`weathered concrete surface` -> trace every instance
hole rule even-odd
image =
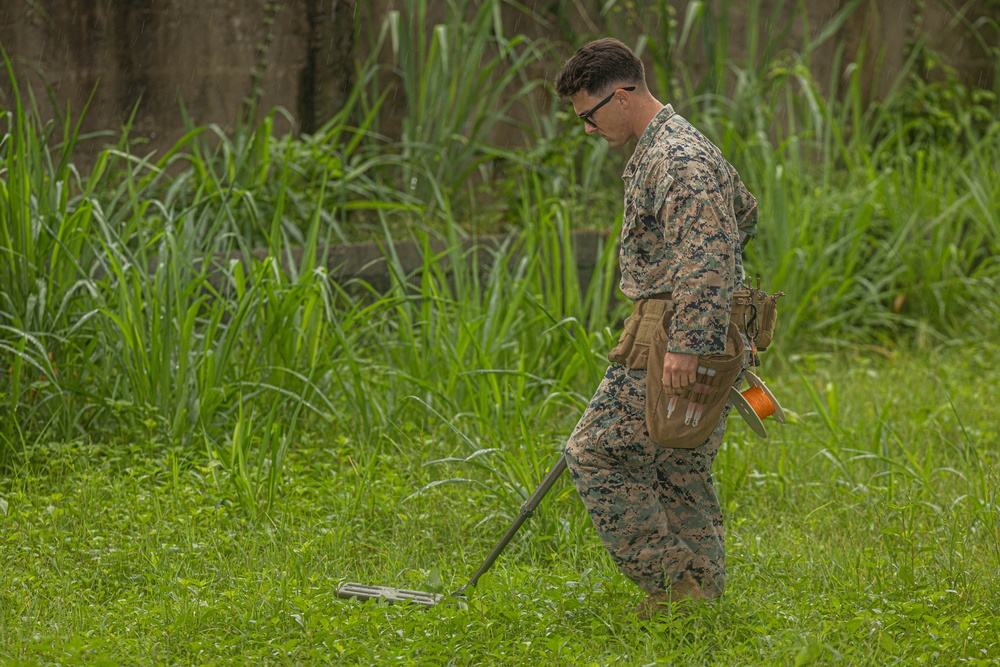
[[[388,293],[399,280],[409,281],[419,291],[427,256],[423,245],[412,241],[396,241],[390,246],[374,242],[339,244],[319,247],[309,266],[326,268],[328,279],[349,293],[361,297]],[[452,261],[456,258],[470,266],[476,266],[482,285],[486,286],[489,273],[498,260],[505,261],[513,272],[525,256],[526,248],[518,245],[516,237],[492,235],[462,240],[458,253],[451,255],[444,241],[431,239],[427,248],[434,258],[434,267],[450,280],[453,274]],[[583,230],[572,232],[568,238],[571,254],[567,252],[565,241],[560,244],[561,262],[574,262],[577,285],[582,292],[587,290],[608,244],[618,247],[618,239],[603,231]],[[208,268],[196,261],[195,271],[206,270],[215,294],[231,295],[231,262],[238,261],[246,266],[253,261],[262,262],[271,254],[265,247],[251,250],[251,257],[240,252],[222,253],[207,257]],[[283,270],[302,272],[307,260],[303,247],[296,247],[283,250],[279,263]],[[610,307],[614,308],[623,297],[618,288],[620,272],[615,261],[615,268],[606,288]],[[151,275],[157,270],[159,260],[153,257],[147,267]],[[104,268],[96,267],[94,275],[99,278],[105,275]],[[563,281],[566,277],[565,272],[557,272],[556,280]]]
[[[340,105],[340,92],[351,84],[355,0],[285,0],[281,3],[253,0],[4,0],[0,9],[0,42],[13,60],[20,82],[33,86],[43,117],[51,118],[69,105],[75,117],[93,92],[93,101],[84,122],[84,132],[121,129],[135,109],[132,138],[147,149],[162,149],[173,144],[185,131],[181,101],[194,124],[216,123],[229,131],[256,96],[258,110],[282,106],[308,128],[333,114]],[[1,76],[0,91],[9,94],[6,76]],[[51,86],[55,106],[45,93],[45,85]]]
[[[331,280],[342,285],[360,281],[379,293],[384,293],[391,289],[394,281],[387,257],[390,249],[376,242],[367,242],[322,247],[317,250],[314,264],[326,267]],[[569,238],[578,281],[581,289],[586,290],[607,244],[612,242],[617,246],[618,240],[605,232],[588,230],[573,232]],[[503,258],[505,254],[497,252],[512,238],[501,236],[484,236],[463,241],[461,245],[461,256],[478,267],[481,277],[485,277],[498,258]],[[419,276],[425,264],[425,254],[423,246],[411,241],[396,241],[391,248],[391,254],[402,277]],[[302,248],[295,248],[288,251],[281,263],[301,267],[304,260]],[[428,242],[431,252],[440,257],[447,249],[445,242],[434,240]],[[523,257],[523,251],[512,253],[508,258],[512,267]],[[266,248],[253,251],[254,258],[261,261],[269,255]],[[438,266],[448,271],[449,259],[444,255],[438,262]],[[614,280],[609,287],[617,291],[620,275],[616,270]]]
[[[280,106],[290,111],[294,128],[310,131],[332,116],[341,106],[352,81],[355,61],[369,54],[372,40],[390,10],[407,11],[402,0],[47,0],[1,0],[0,5],[0,42],[15,62],[21,81],[33,85],[42,115],[51,119],[68,106],[77,113],[97,86],[83,131],[118,130],[136,109],[132,137],[146,149],[165,149],[184,133],[181,99],[194,124],[216,123],[229,131],[258,92],[260,110]],[[963,7],[970,23],[997,21],[997,0],[964,1],[870,0],[861,4],[839,33],[815,51],[810,66],[818,82],[843,81],[851,58],[836,60],[838,47],[851,55],[864,46],[863,84],[873,98],[886,93],[903,63],[907,39],[920,38],[943,53],[969,85],[994,81],[994,61],[950,7]],[[564,57],[589,36],[608,33],[632,40],[649,16],[646,3],[606,3],[602,0],[554,0],[544,3],[525,3],[547,22],[547,27],[506,3],[501,18],[506,32],[555,38]],[[728,40],[730,55],[738,60],[747,48],[747,4],[730,0]],[[814,34],[851,0],[808,0],[808,29]],[[762,38],[774,32],[776,8],[797,5],[789,0],[763,0],[757,27]],[[392,135],[405,111],[406,97],[397,93],[386,107],[381,130]],[[448,3],[444,0],[430,0],[425,29],[446,19]],[[806,25],[799,20],[791,29],[784,45],[795,50],[803,44]],[[534,74],[552,80],[561,63],[556,59],[538,64]],[[696,75],[707,66],[696,47],[688,64]],[[669,0],[682,23],[690,1]],[[1000,38],[995,29],[983,33],[994,46]],[[602,17],[604,5],[627,8]],[[0,77],[0,93],[9,93],[5,75]],[[51,85],[54,105],[44,91],[44,81]]]

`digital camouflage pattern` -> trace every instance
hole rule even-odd
[[[656,444],[648,435],[645,418],[645,371],[632,370],[621,364],[611,365],[590,404],[567,444],[565,455],[575,485],[602,540],[618,567],[642,589],[654,594],[681,580],[687,571],[704,587],[706,598],[721,594],[725,579],[725,559],[723,519],[710,471],[725,431],[725,418],[721,419],[706,444],[694,449],[667,449]]]
[[[668,105],[646,127],[622,176],[625,183],[625,205],[620,254],[622,292],[632,302],[670,292],[675,312],[671,325],[669,351],[707,355],[723,352],[733,291],[743,279],[741,247],[756,234],[757,205],[734,169],[710,141]]]
[[[646,372],[613,363],[566,444],[566,460],[581,497],[605,546],[621,570],[648,593],[660,593],[689,574],[703,587],[706,598],[720,595],[725,583],[724,525],[710,470],[725,433],[728,406],[707,441],[695,449],[662,448],[649,437],[645,417]],[[652,120],[640,138],[625,171],[625,209],[621,240],[621,290],[631,301],[670,293],[675,304],[668,351],[707,355],[724,352],[733,292],[743,275],[741,251],[747,240],[755,235],[757,218],[756,201],[718,149],[668,105]]]

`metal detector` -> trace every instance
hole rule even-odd
[[[489,570],[527,518],[531,517],[542,500],[565,469],[566,465],[565,457],[561,454],[557,462],[543,479],[539,487],[527,500],[520,509],[518,515],[486,559],[468,582],[452,593],[450,597],[464,598],[466,589],[470,586],[475,586],[479,578]],[[361,584],[354,582],[348,582],[340,586],[336,592],[337,596],[346,599],[355,598],[359,600],[381,599],[391,603],[407,601],[426,607],[431,607],[448,597],[443,594],[435,594],[419,591]]]

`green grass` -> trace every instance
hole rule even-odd
[[[786,427],[769,422],[770,439],[760,440],[735,418],[715,468],[728,525],[728,588],[724,598],[681,620],[642,625],[626,613],[640,598],[638,590],[616,573],[565,476],[463,607],[418,608],[343,601],[333,595],[338,581],[347,580],[449,592],[467,581],[509,522],[514,506],[497,503],[495,483],[486,469],[465,470],[473,485],[422,488],[438,476],[424,461],[449,451],[430,431],[379,443],[361,442],[344,433],[331,437],[303,436],[289,452],[279,478],[279,498],[266,520],[253,521],[219,480],[215,466],[176,449],[154,453],[83,442],[31,451],[20,469],[0,484],[0,573],[5,583],[0,611],[0,659],[15,664],[246,664],[654,664],[998,664],[1000,643],[994,608],[1000,552],[996,437],[1000,414],[989,392],[992,349],[974,353],[914,354],[893,360],[859,355],[790,360],[769,383],[795,417]],[[536,456],[550,463],[558,443],[549,441]],[[533,445],[511,440],[502,447],[517,451]]]
[[[344,602],[333,596],[338,581],[352,580],[449,592],[467,581],[555,459],[600,377],[626,307],[614,295],[615,244],[606,243],[586,291],[576,281],[572,230],[597,227],[616,237],[621,197],[615,154],[585,136],[572,114],[546,95],[536,69],[560,50],[551,43],[505,32],[500,2],[453,2],[448,20],[426,33],[407,21],[427,7],[415,0],[372,30],[372,39],[395,58],[389,70],[362,62],[345,108],[311,136],[274,136],[275,110],[254,127],[194,127],[163,155],[139,156],[125,131],[84,171],[75,164],[79,117],[46,124],[15,80],[0,123],[0,658],[14,664],[535,664],[998,664],[995,607],[1000,550],[995,345],[1000,328],[1000,131],[994,94],[915,77],[923,52],[916,46],[896,92],[881,104],[864,105],[859,74],[823,87],[810,75],[810,57],[858,4],[850,4],[790,53],[751,35],[748,57],[739,63],[728,56],[726,4],[693,3],[681,18],[665,3],[603,3],[601,20],[657,26],[637,43],[658,59],[652,75],[665,95],[729,155],[761,203],[760,235],[748,250],[748,270],[770,291],[783,290],[777,335],[762,370],[793,418],[762,442],[736,419],[715,468],[728,526],[729,586],[726,597],[685,619],[644,627],[627,613],[640,595],[611,565],[567,479],[562,479],[464,608],[416,609]],[[380,242],[392,276],[388,291],[328,278],[326,244],[372,238]],[[392,86],[412,100],[399,137],[389,138],[378,125]],[[764,18],[756,0],[746,8],[783,34],[802,6]],[[401,240],[422,246],[423,264],[409,271],[398,255]],[[521,130],[524,145],[495,145],[493,134],[503,122]],[[696,81],[683,63],[702,48],[709,73]],[[485,231],[502,233],[500,243],[469,249],[460,242]],[[522,5],[512,6],[527,20],[547,20]],[[527,119],[508,104],[528,102]]]

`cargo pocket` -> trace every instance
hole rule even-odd
[[[650,344],[646,391],[646,421],[650,437],[659,445],[669,448],[695,448],[707,441],[723,413],[732,387],[743,368],[745,345],[743,336],[736,325],[729,323],[725,354],[719,355],[699,356],[695,383],[679,396],[665,390],[662,385],[663,359],[666,353],[669,323],[669,318],[665,318],[654,333]]]
[[[664,317],[669,318],[672,311],[672,302],[669,298],[655,297],[654,298],[635,302],[632,314],[626,318],[623,331],[616,346],[608,355],[610,361],[624,364],[634,370],[645,370],[649,356],[650,342],[654,331]]]

